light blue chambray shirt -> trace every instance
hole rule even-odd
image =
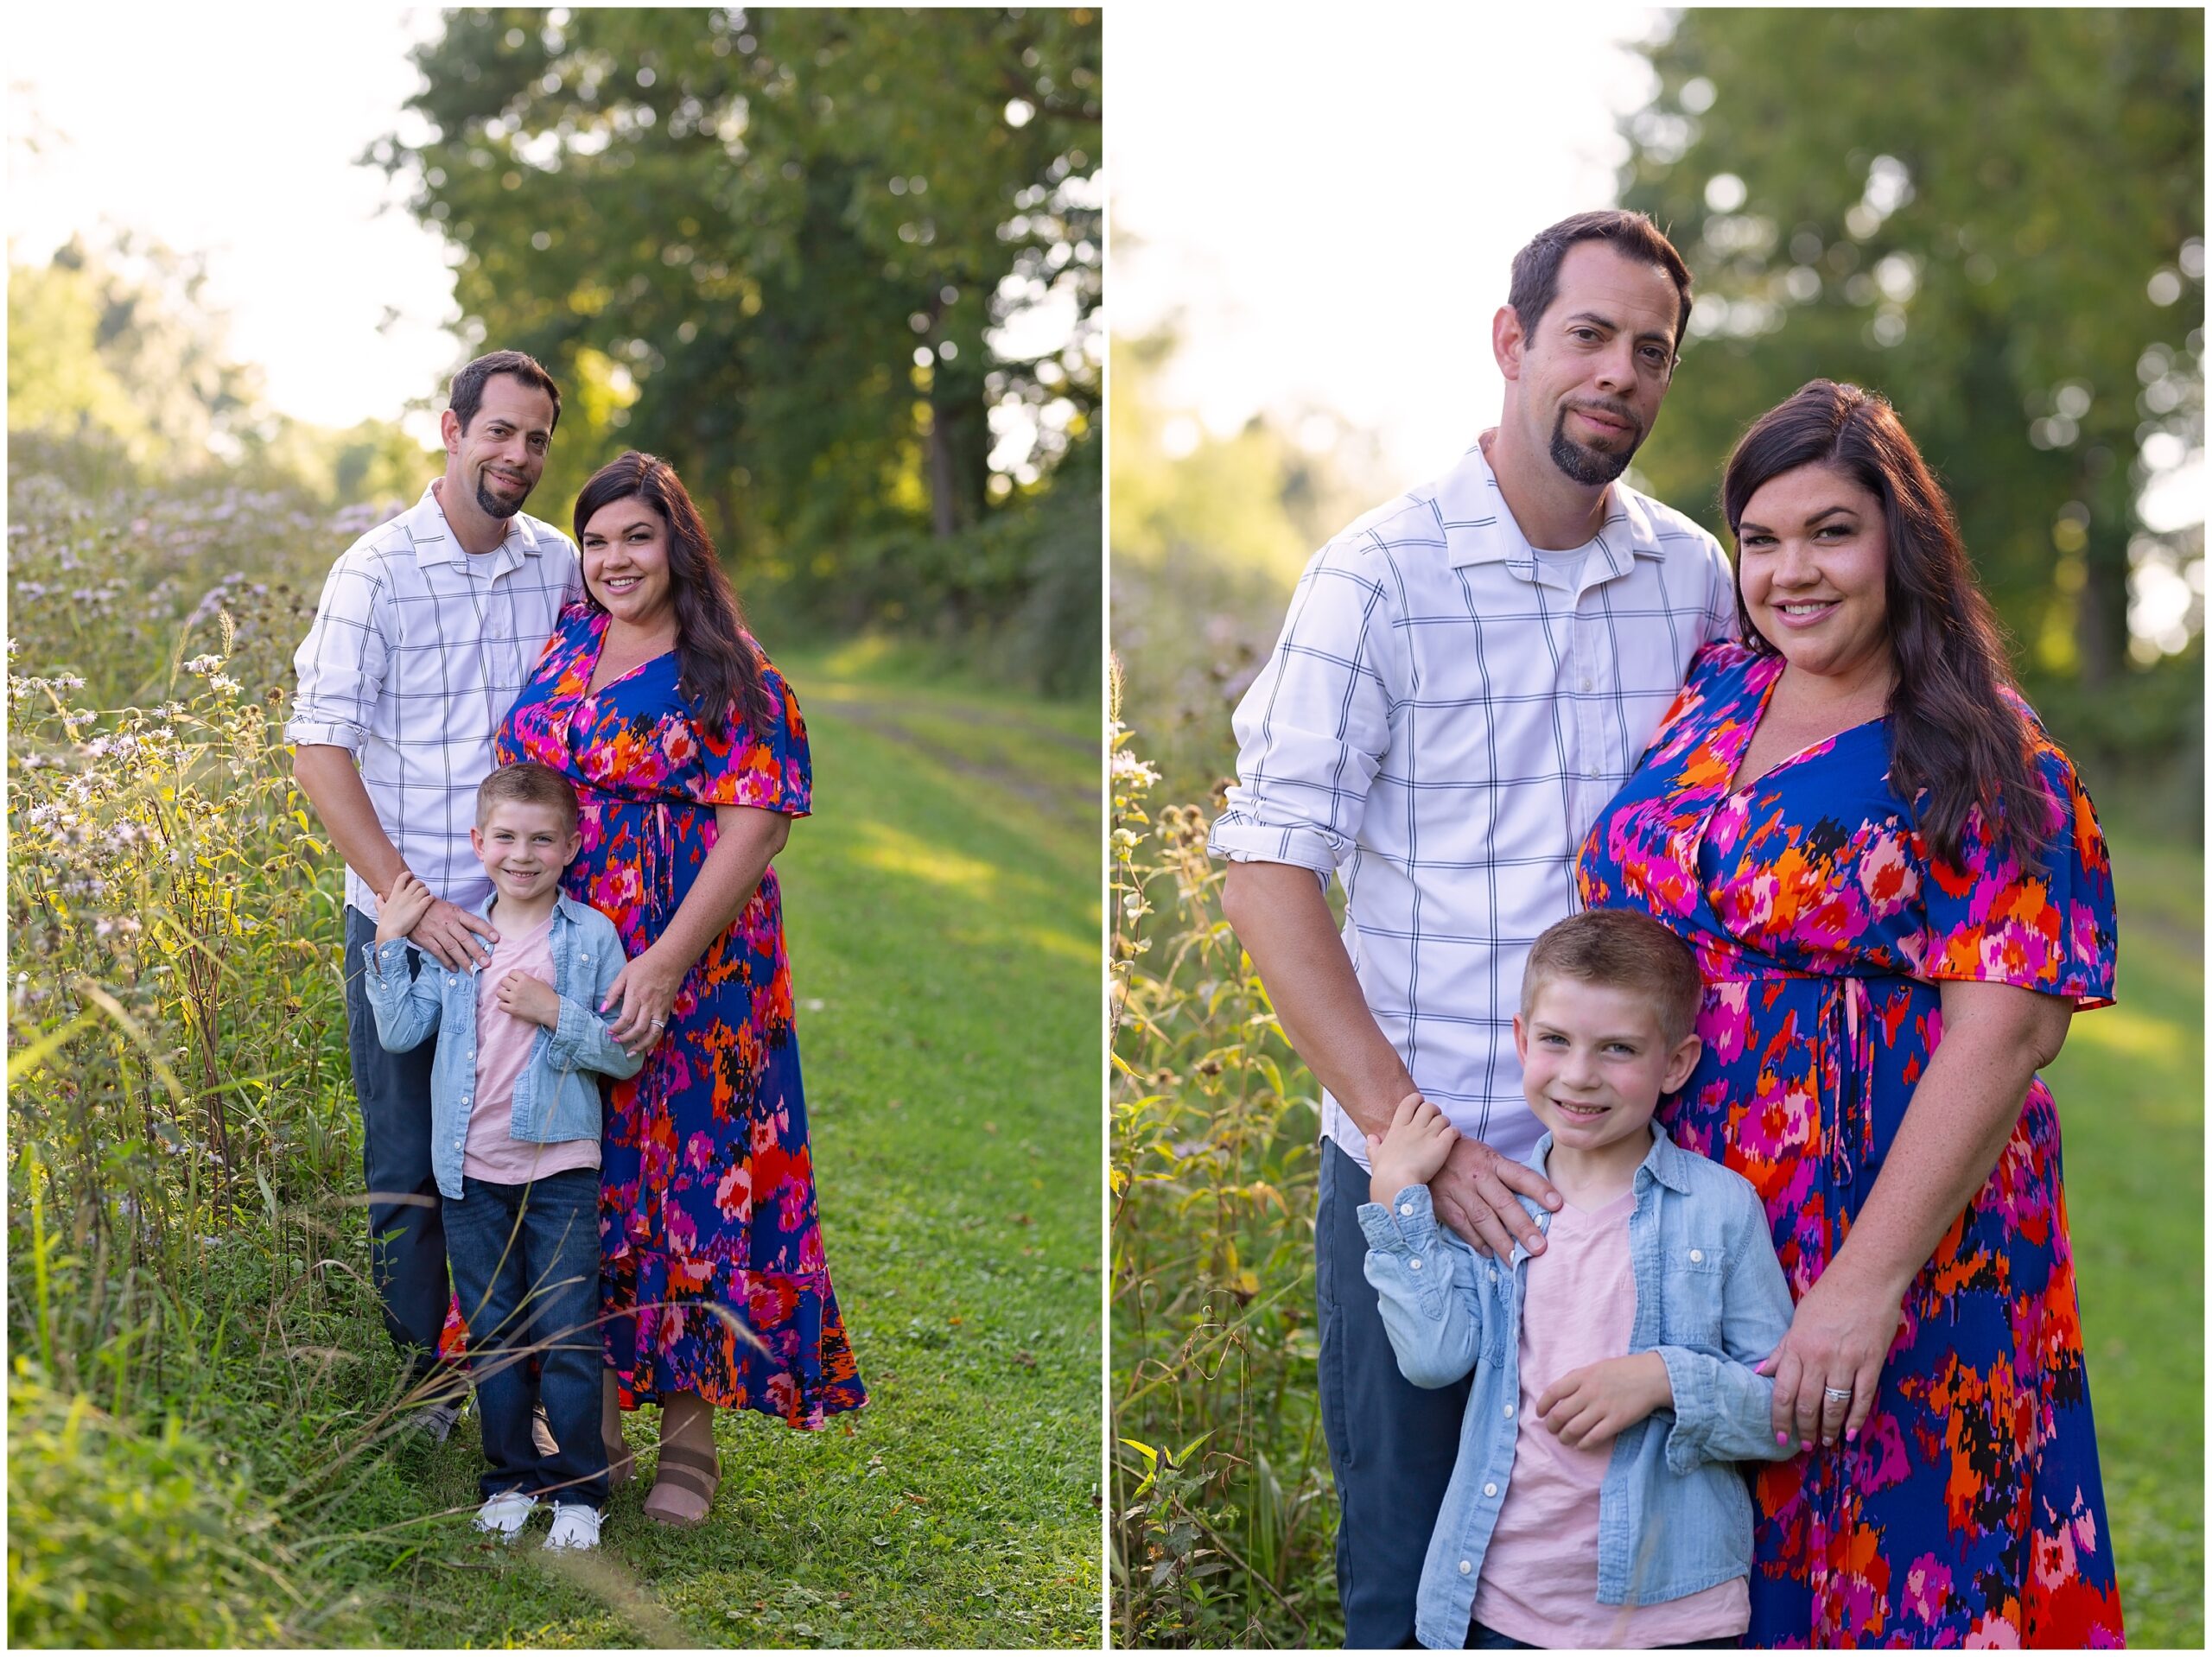
[[[562,1001],[558,1026],[536,1032],[529,1059],[515,1083],[510,1132],[518,1142],[545,1144],[601,1137],[603,1127],[598,1076],[620,1080],[635,1075],[645,1061],[626,1052],[608,1033],[612,1019],[597,1011],[626,961],[619,934],[608,917],[563,894],[556,898],[550,939],[555,991]],[[413,946],[396,940],[364,946],[366,991],[381,1044],[391,1051],[407,1051],[437,1034],[431,1079],[431,1160],[439,1191],[449,1200],[461,1200],[466,1138],[477,1079],[476,1024],[480,967],[453,970],[426,956],[410,980],[405,956]],[[494,900],[487,898],[473,911],[487,920]]]
[[[1793,1306],[1759,1197],[1741,1176],[1675,1144],[1655,1122],[1652,1148],[1636,1172],[1629,1246],[1637,1297],[1629,1354],[1657,1351],[1665,1363],[1675,1401],[1617,1438],[1599,1492],[1599,1603],[1656,1604],[1750,1574],[1753,1514],[1737,1461],[1788,1458],[1796,1444],[1777,1445],[1771,1421],[1772,1381],[1752,1372],[1787,1332]],[[1408,1186],[1389,1205],[1363,1203],[1357,1216],[1370,1244],[1364,1268],[1403,1374],[1417,1387],[1445,1387],[1475,1371],[1455,1465],[1423,1565],[1416,1603],[1416,1634],[1426,1647],[1453,1649],[1465,1645],[1485,1550],[1510,1481],[1517,1431],[1518,1363],[1525,1248],[1516,1244],[1509,1263],[1485,1259],[1435,1221],[1427,1186]],[[1548,1133],[1537,1142],[1532,1165],[1544,1173],[1553,1140]],[[1548,1231],[1550,1212],[1522,1197],[1540,1228]]]

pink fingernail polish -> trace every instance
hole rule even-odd
[[[1846,1432],[1845,1438],[1847,1443],[1855,1443],[1858,1430],[1854,1429]]]
[[[1776,1436],[1777,1444],[1786,1445],[1789,1442],[1789,1436],[1785,1433],[1778,1432]]]

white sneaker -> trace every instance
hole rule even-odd
[[[593,1549],[599,1546],[602,1516],[599,1509],[580,1503],[555,1503],[553,1509],[552,1527],[542,1546],[550,1549]]]
[[[522,1531],[538,1504],[536,1497],[518,1489],[497,1493],[482,1503],[473,1522],[478,1531],[494,1535],[503,1541],[511,1541]]]

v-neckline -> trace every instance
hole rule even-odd
[[[1786,662],[1773,675],[1760,692],[1758,709],[1746,729],[1743,745],[1734,757],[1719,803],[1749,793],[1767,779],[1839,741],[1843,736],[1886,721],[1886,712],[1862,720],[1798,748],[1748,780],[1740,780],[1745,759],[1766,716],[1772,696],[1786,670]]]
[[[598,629],[591,656],[591,667],[586,676],[583,701],[594,701],[611,688],[639,674],[645,668],[674,652],[674,646],[640,661],[624,672],[596,686],[593,684],[611,627],[612,617],[605,619]]]

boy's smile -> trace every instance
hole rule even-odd
[[[564,812],[553,806],[502,799],[493,805],[484,824],[471,830],[472,845],[500,898],[525,903],[550,893],[582,846],[579,834]]]

